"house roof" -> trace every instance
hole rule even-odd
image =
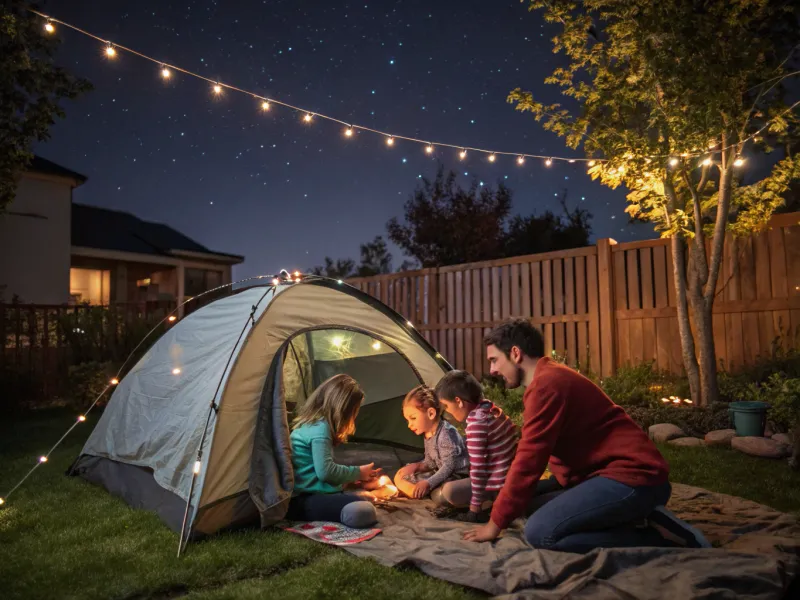
[[[77,186],[86,182],[87,177],[81,174],[71,170],[39,156],[34,156],[27,170],[30,172],[66,178],[74,180]]]
[[[167,225],[142,220],[130,213],[80,204],[72,202],[72,220],[71,242],[73,246],[98,249],[165,256],[192,256],[199,259],[216,260],[237,264],[245,261],[243,256],[213,251],[200,244]]]

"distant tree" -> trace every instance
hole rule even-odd
[[[392,256],[389,252],[385,241],[382,236],[376,236],[373,241],[360,245],[361,262],[357,270],[358,276],[364,277],[382,274],[391,273],[392,269]]]
[[[420,269],[418,261],[406,259],[401,264],[396,271],[400,272],[416,270]]]
[[[386,225],[390,240],[397,244],[407,255],[418,261],[423,268],[492,259],[502,254],[505,221],[511,209],[511,191],[500,182],[495,190],[490,187],[479,187],[476,181],[466,190],[456,183],[456,173],[451,171],[445,177],[444,170],[440,167],[433,182],[425,178],[405,206],[404,223],[393,217]]]
[[[62,68],[54,66],[52,58],[59,43],[57,38],[44,30],[45,22],[27,10],[35,5],[23,0],[3,0],[0,6],[0,212],[4,211],[14,198],[19,177],[33,159],[32,146],[34,142],[48,139],[50,127],[54,124],[56,117],[63,118],[65,114],[60,104],[63,99],[73,99],[92,88],[88,81],[75,77]]]
[[[571,211],[567,205],[567,190],[563,190],[560,200],[564,215],[557,215],[549,210],[540,216],[532,215],[525,217],[517,215],[510,220],[505,236],[504,251],[504,256],[518,256],[588,246],[590,241],[591,231],[590,221],[592,216],[588,211],[580,208]]]
[[[796,104],[787,103],[786,79],[798,73],[800,3],[781,0],[707,0],[699,3],[680,0],[531,0],[531,10],[542,10],[544,19],[561,29],[553,39],[553,50],[566,56],[544,82],[559,85],[568,105],[541,103],[532,93],[516,89],[508,97],[518,110],[528,111],[549,130],[563,137],[571,148],[584,147],[587,156],[600,159],[590,170],[591,177],[612,188],[627,186],[630,215],[653,222],[662,236],[670,239],[683,361],[695,404],[704,405],[718,400],[717,366],[712,327],[712,311],[722,260],[725,231],[744,236],[764,227],[781,203],[791,181],[800,175],[800,154],[782,158],[766,178],[744,186],[740,173],[747,153],[783,144],[797,132]]]
[[[316,275],[337,279],[344,279],[355,275],[355,262],[351,259],[337,259],[336,261],[326,256],[324,260],[325,265],[312,268],[312,273]]]

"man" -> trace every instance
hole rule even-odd
[[[701,533],[679,519],[664,508],[671,492],[666,461],[641,428],[595,384],[575,371],[544,356],[544,344],[540,332],[525,319],[514,319],[501,324],[484,339],[491,373],[502,377],[508,389],[525,385],[522,435],[505,483],[493,507],[489,523],[464,533],[464,539],[480,542],[494,540],[516,518],[526,513],[537,493],[559,491],[547,495],[548,500],[530,516],[525,527],[525,539],[535,548],[584,553],[596,548],[647,546],[709,547]],[[548,463],[555,478],[544,482],[539,481]]]

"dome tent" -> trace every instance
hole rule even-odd
[[[147,352],[117,386],[103,414],[70,472],[102,486],[134,507],[154,510],[171,529],[182,532],[181,540],[256,521],[265,526],[284,518],[293,486],[288,427],[289,411],[305,400],[321,381],[336,373],[350,373],[366,392],[353,442],[364,441],[402,448],[421,448],[421,440],[408,431],[399,406],[406,391],[421,383],[433,386],[450,367],[410,323],[376,299],[346,284],[322,278],[309,278],[300,282],[246,288],[202,307],[176,323]]]

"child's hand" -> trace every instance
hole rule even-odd
[[[363,482],[361,486],[365,491],[373,491],[383,487],[380,483],[379,477],[371,480]]]
[[[360,473],[360,478],[362,482],[368,481],[378,477],[381,473],[381,468],[374,469],[374,462],[363,466],[359,467]]]
[[[413,498],[418,499],[424,498],[430,491],[430,485],[427,480],[423,480],[416,484],[413,490]]]

